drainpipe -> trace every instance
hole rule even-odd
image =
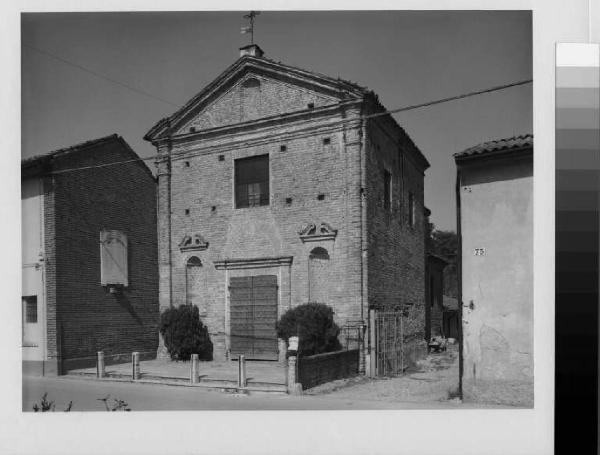
[[[172,127],[170,117],[168,123],[168,164],[169,168],[168,191],[168,233],[169,275],[169,298],[170,306],[173,306],[173,279],[172,256],[172,215],[171,211],[172,199],[172,190],[171,186],[172,172],[171,168],[172,164],[171,160],[173,147],[172,142]]]
[[[157,185],[156,204],[157,238],[159,242],[158,258],[159,276],[159,307],[161,312],[165,309],[172,306],[172,277],[171,224],[171,157],[172,147],[170,126],[167,141],[164,143],[155,143],[157,151],[157,158],[156,162],[157,168]],[[158,355],[165,358],[167,354],[162,335],[158,334],[159,338]],[[168,282],[165,286],[164,274],[168,274]],[[166,241],[163,245],[162,241],[163,237]]]
[[[365,295],[367,289],[368,277],[367,273],[368,269],[367,258],[368,247],[367,236],[367,214],[366,191],[366,168],[367,126],[367,119],[362,119],[362,141],[360,153],[361,171],[360,179],[361,191],[361,249],[362,257],[361,266],[362,272],[361,295],[361,320],[363,317],[365,300],[368,306],[368,299],[365,299]]]
[[[366,184],[367,138],[367,120],[363,118],[361,127],[362,129],[361,139],[360,158],[361,172],[360,176],[361,220],[361,314],[361,320],[364,325],[364,307],[369,305],[368,298],[368,284],[368,252],[367,229],[367,203],[366,199],[367,193]],[[364,338],[365,333],[363,331],[363,352],[361,354],[362,359],[369,353],[372,348],[369,343],[367,351],[364,348],[366,341]],[[364,104],[361,115],[365,116]],[[371,321],[367,320],[368,328]],[[363,360],[362,365],[365,366],[365,361]],[[367,310],[367,316],[370,314]]]
[[[456,213],[457,227],[457,261],[456,265],[457,269],[458,293],[458,318],[460,323],[458,325],[459,353],[459,387],[458,391],[460,399],[463,400],[463,374],[464,368],[463,364],[464,360],[463,348],[464,350],[463,335],[463,323],[462,284],[462,247],[461,224],[461,201],[460,197],[461,177],[460,169],[457,165],[457,175],[455,188],[456,194],[456,203],[457,209]]]

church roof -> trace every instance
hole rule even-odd
[[[267,72],[283,74],[297,81],[304,81],[329,94],[342,99],[361,98],[369,94],[374,94],[369,89],[354,82],[339,78],[335,78],[311,71],[306,70],[263,57],[257,57],[249,55],[244,55],[238,59],[202,90],[173,114],[160,120],[149,130],[144,139],[150,141],[162,135],[178,123],[192,110],[217,89],[229,81],[238,74],[252,70],[260,72]]]
[[[184,134],[193,134],[223,131],[222,128],[237,127],[246,128],[258,121],[263,122],[279,121],[281,117],[309,115],[309,109],[276,113],[271,116],[257,118],[256,120],[229,123],[221,127],[203,128],[188,128],[188,133],[183,133],[182,128],[190,123],[198,115],[249,73],[274,79],[312,91],[326,98],[332,99],[332,103],[313,110],[315,114],[343,103],[368,102],[370,113],[383,114],[380,119],[399,131],[407,151],[412,154],[424,171],[430,166],[429,162],[405,131],[390,114],[386,114],[386,109],[380,102],[377,95],[370,89],[355,82],[310,71],[264,57],[261,49],[259,55],[244,54],[173,114],[158,121],[145,135],[144,139],[153,143],[170,138],[175,138]]]

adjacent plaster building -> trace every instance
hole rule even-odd
[[[149,169],[121,137],[113,135],[23,160],[21,164],[22,180],[22,351],[24,371],[29,374],[48,375],[61,374],[70,369],[95,365],[97,351],[104,350],[107,363],[130,359],[132,351],[140,351],[144,357],[155,357],[157,348],[158,300],[158,284],[156,230],[156,182]]]
[[[455,155],[458,173],[457,189],[460,266],[459,273],[462,310],[463,353],[462,360],[462,386],[465,397],[469,399],[528,405],[533,405],[533,136],[525,135],[478,145]]]
[[[183,304],[196,304],[213,340],[215,358],[233,358],[242,353],[251,359],[278,359],[285,355],[285,342],[276,339],[275,322],[288,308],[307,302],[323,302],[333,307],[338,325],[368,329],[369,309],[408,304],[415,333],[424,339],[424,255],[423,181],[428,162],[403,129],[385,111],[374,93],[352,82],[321,75],[267,59],[256,44],[241,49],[241,57],[173,115],[158,122],[144,137],[157,147],[160,308]],[[369,333],[364,336],[363,355],[368,349]]]

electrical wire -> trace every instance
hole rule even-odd
[[[341,125],[345,123],[358,121],[362,119],[369,119],[422,108],[453,101],[506,89],[531,83],[534,82],[530,79],[472,92],[414,105],[407,106],[352,118],[337,120],[332,122],[328,122],[327,126]],[[64,169],[52,172],[51,174],[57,174],[75,171],[104,167],[141,161],[154,160],[163,155],[153,155],[148,157],[102,164],[75,168]],[[182,157],[171,157],[171,161],[197,156],[200,153],[192,154],[188,151],[178,152],[186,155]],[[306,131],[314,128],[314,125],[304,129]],[[295,132],[302,132],[303,130],[299,130]]]
[[[22,46],[57,60],[65,64],[73,67],[120,86],[142,95],[153,99],[176,107],[180,107],[180,105],[156,96],[152,94],[102,74],[78,64],[74,63],[52,53],[24,43]]]
[[[440,99],[378,112],[357,117],[342,119],[327,123],[327,126],[343,125],[345,123],[375,118],[388,115],[424,108],[469,97],[476,96],[532,83],[533,79],[529,79],[511,83]],[[137,93],[176,107],[180,107],[180,105],[156,96],[144,91],[89,69],[81,65],[69,61],[56,55],[27,44],[23,44],[23,46],[55,59],[61,62],[125,88]],[[147,157],[88,166],[73,168],[63,169],[51,172],[50,174],[57,174],[99,168],[136,162],[154,160],[162,156],[160,154]],[[188,158],[198,155],[200,153],[191,154],[187,151],[178,153],[186,155],[180,158],[171,156],[171,161]],[[297,131],[296,133],[313,129],[314,125]]]

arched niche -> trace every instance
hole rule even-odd
[[[329,304],[331,303],[328,301],[329,295],[329,287],[331,286],[330,271],[331,269],[329,252],[324,247],[315,247],[310,251],[308,263],[308,276],[309,292],[308,301]]]
[[[206,315],[206,305],[205,301],[206,297],[205,288],[205,274],[201,260],[196,256],[190,256],[186,263],[186,304],[198,306],[199,310],[200,316]]]

